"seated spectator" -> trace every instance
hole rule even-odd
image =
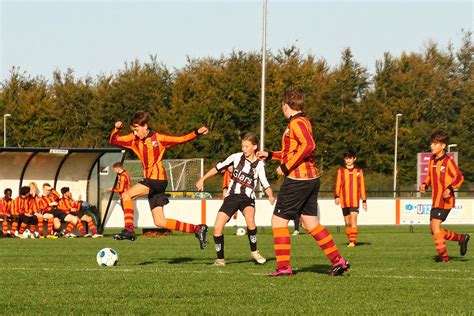
[[[3,237],[6,237],[10,235],[10,230],[8,229],[9,223],[13,222],[12,209],[11,211],[13,199],[12,198],[12,191],[9,187],[4,190],[4,195],[5,196],[0,199],[0,217],[2,218],[3,222],[2,229]]]
[[[82,209],[83,203],[86,208],[87,206],[85,202],[79,201],[75,201],[72,197],[69,187],[64,187],[61,189],[62,197],[58,202],[58,206],[60,210],[68,214],[73,215],[77,217],[82,221],[87,222],[89,228],[92,234],[86,233],[83,226],[78,225],[78,229],[80,230],[84,237],[90,237],[94,238],[103,237],[103,236],[97,233],[97,229],[91,216],[87,214],[87,211]]]

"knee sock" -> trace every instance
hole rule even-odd
[[[277,228],[272,228],[274,240],[274,248],[277,264],[277,269],[282,269],[286,268],[290,266],[290,251],[291,247],[290,238],[288,227],[275,227]]]
[[[197,225],[190,224],[171,219],[166,219],[165,229],[166,228],[172,230],[181,231],[179,232],[193,233],[196,231],[199,226]]]
[[[250,248],[251,251],[253,252],[257,250],[257,235],[256,237],[257,232],[257,228],[251,230],[248,228],[247,227],[247,232]]]
[[[132,200],[126,200],[124,201],[123,201],[124,221],[125,230],[129,231],[130,232],[134,232],[134,205]]]
[[[324,226],[320,224],[314,228],[310,233],[317,242],[326,255],[333,265],[338,263],[341,257],[340,253],[339,253],[337,248],[331,235]]]
[[[220,235],[222,236],[214,236],[215,248],[218,260],[219,259],[224,259],[224,235]]]
[[[448,254],[447,252],[445,239],[444,236],[446,234],[442,231],[439,232],[434,234],[433,234],[435,246],[437,251],[440,258],[440,259],[447,260],[448,258]]]

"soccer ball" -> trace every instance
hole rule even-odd
[[[118,255],[116,251],[114,249],[110,248],[103,248],[98,252],[96,257],[98,265],[101,266],[107,266],[109,267],[117,265],[118,261]]]
[[[236,235],[239,236],[244,236],[246,234],[246,230],[243,228],[238,228],[236,232]]]

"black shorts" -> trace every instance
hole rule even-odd
[[[38,218],[35,216],[31,216],[21,215],[19,219],[19,222],[33,225],[37,225],[38,223]]]
[[[89,216],[87,212],[88,211],[79,210],[81,211],[79,211],[68,213],[74,216],[76,216],[80,219],[81,218],[85,215],[88,215]]]
[[[308,180],[296,180],[287,177],[284,181],[280,189],[273,214],[284,219],[293,220],[301,215],[318,216],[318,196],[320,185],[320,180],[319,178]]]
[[[57,209],[53,210],[51,210],[50,213],[51,214],[56,218],[60,219],[61,222],[64,222],[65,219],[68,214],[65,213]]]
[[[430,214],[430,221],[433,219],[438,219],[444,222],[449,214],[450,210],[451,209],[433,208],[432,207]]]
[[[240,210],[242,213],[245,208],[250,206],[254,208],[255,208],[255,200],[243,194],[231,194],[226,197],[225,198],[223,203],[219,211],[224,213],[230,217],[232,217],[233,214],[239,210]]]
[[[169,200],[165,193],[168,182],[167,180],[157,180],[145,178],[139,182],[139,183],[149,188],[148,201],[149,201],[150,209],[151,210],[158,206],[163,206],[168,204]]]
[[[350,207],[346,208],[342,208],[343,217],[344,216],[349,216],[351,212],[354,212],[359,213],[359,209],[354,207]]]

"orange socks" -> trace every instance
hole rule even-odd
[[[125,230],[132,232],[134,232],[134,205],[132,200],[124,200],[123,203],[124,218]]]
[[[447,261],[448,259],[448,255],[446,247],[446,244],[444,236],[445,235],[444,231],[443,231],[433,234],[435,246],[441,260],[443,260]]]
[[[326,255],[333,265],[338,263],[338,262],[341,257],[335,244],[333,238],[330,234],[325,227],[319,224],[313,230],[309,232],[317,242]]]
[[[290,237],[288,227],[277,227],[272,229],[273,233],[274,241],[274,247],[278,269],[283,269],[289,267],[290,263],[290,248],[291,250]]]
[[[460,242],[463,238],[463,235],[459,234],[456,233],[445,229],[443,229],[444,237],[445,240],[456,241]]]
[[[174,230],[187,233],[194,233],[196,229],[196,225],[191,224],[182,222],[176,220],[170,219],[166,219],[165,229],[166,228],[170,230]]]
[[[355,243],[356,241],[358,232],[358,228],[356,227],[351,227],[350,231],[350,235],[349,240],[351,243]]]

